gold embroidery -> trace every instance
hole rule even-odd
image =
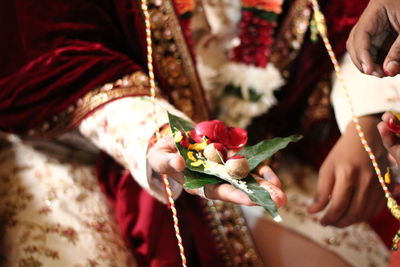
[[[208,201],[206,209],[208,213],[208,216],[219,251],[225,262],[225,266],[263,266],[263,265],[256,251],[248,229],[242,214],[238,207],[230,203],[219,201]]]
[[[281,72],[285,78],[289,77],[291,64],[297,56],[303,43],[305,34],[307,32],[312,12],[308,0],[294,0],[288,14],[285,19],[275,42],[271,56],[271,61]]]
[[[108,83],[98,88],[91,91],[78,100],[74,105],[72,105],[66,110],[53,117],[51,121],[46,121],[38,128],[29,130],[27,135],[34,136],[48,137],[50,138],[58,135],[77,126],[78,123],[88,114],[102,105],[122,97],[131,96],[149,95],[149,81],[147,75],[140,71],[137,71],[130,75],[127,75],[113,83]]]
[[[161,1],[154,0],[149,2],[150,15],[151,13],[153,39],[155,55],[155,59],[163,77],[171,88],[171,97],[175,106],[196,121],[201,121],[209,118],[207,106],[204,95],[189,48],[171,0]]]
[[[330,94],[331,90],[330,83],[328,79],[322,79],[317,85],[315,89],[308,99],[307,108],[305,112],[305,121],[315,121],[324,119],[328,119],[331,114]]]
[[[109,266],[119,266],[124,264],[123,260],[130,259],[129,253],[122,240],[116,224],[110,214],[111,210],[106,202],[89,166],[85,165],[50,161],[41,154],[26,145],[12,143],[12,145],[0,151],[0,206],[0,227],[2,240],[12,245],[12,252],[3,253],[0,262],[0,266],[42,266],[51,261],[53,266],[58,266],[62,263],[69,262],[85,263],[77,266],[88,266],[89,256],[94,257],[97,263]],[[88,250],[87,258],[83,257],[69,259],[70,252],[77,251],[83,248]],[[78,200],[73,196],[78,196],[79,192],[89,194],[93,197],[84,200]],[[43,213],[39,210],[43,206],[54,206],[54,210]],[[62,205],[68,202],[68,207]],[[64,216],[64,218],[59,218],[55,216]],[[117,252],[120,257],[115,258]]]

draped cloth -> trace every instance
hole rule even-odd
[[[0,69],[0,129],[5,131],[19,132],[40,126],[44,122],[67,109],[94,88],[138,70],[146,71],[146,52],[143,17],[137,1],[125,0],[99,0],[95,1],[65,0],[44,0],[39,2],[32,0],[16,0],[0,2],[0,61],[2,65]],[[98,177],[104,191],[114,205],[117,219],[125,239],[132,248],[139,264],[151,266],[177,266],[180,261],[170,213],[167,207],[155,200],[109,157],[102,155],[98,163]],[[273,120],[290,122],[298,110],[304,107],[304,103],[321,76],[331,71],[331,66],[320,42],[316,44],[306,41],[293,67],[295,71],[280,96],[282,102],[264,118],[257,122],[262,123],[269,120],[268,125],[274,125]],[[207,224],[201,211],[201,201],[184,193],[177,202],[184,240],[184,245],[189,256],[189,263],[196,262],[205,266],[221,266],[222,262]],[[336,0],[338,1],[322,1],[322,8],[327,17],[328,25],[335,52],[339,55],[344,53],[347,34],[356,21],[367,1]],[[159,87],[167,95],[171,94],[169,86],[156,65],[156,72]],[[273,131],[279,135],[293,129],[289,128]],[[329,149],[324,146],[324,153]],[[315,57],[316,53],[322,57]]]

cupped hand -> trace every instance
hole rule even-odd
[[[398,33],[400,32],[400,6],[398,0],[375,0],[370,2],[357,23],[353,28],[347,42],[347,49],[354,63],[361,72],[379,77],[388,76],[394,76],[400,73],[400,38]]]
[[[315,202],[309,208],[309,212],[314,213],[324,210],[319,222],[323,225],[331,225],[339,227],[345,227],[354,223],[367,220],[374,215],[381,211],[385,205],[385,198],[375,173],[368,155],[361,144],[360,139],[352,122],[347,128],[344,134],[335,145],[320,168]],[[386,151],[382,143],[378,132],[375,126],[380,122],[378,118],[366,116],[359,119],[361,125],[364,131],[366,137],[377,159],[382,171],[384,171],[388,165],[388,160]]]
[[[183,185],[184,183],[184,178],[183,171],[185,168],[185,162],[183,158],[177,150],[173,139],[171,136],[167,136],[157,141],[157,142],[153,147],[149,149],[148,156],[148,161],[153,171],[161,174],[165,174]],[[248,197],[246,194],[229,184],[224,183],[214,185],[210,184],[205,186],[205,195],[208,199],[225,201],[233,203],[251,206],[255,205]],[[286,201],[286,197],[280,188],[280,181],[273,171],[268,166],[262,166],[253,174],[259,184],[267,190],[278,207],[282,206]],[[191,194],[198,194],[198,189],[184,189]]]

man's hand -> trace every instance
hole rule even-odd
[[[344,134],[335,145],[321,167],[319,174],[316,199],[315,203],[308,208],[311,213],[315,213],[324,210],[324,213],[320,220],[321,224],[326,225],[331,225],[339,227],[345,227],[354,223],[367,220],[382,210],[385,204],[384,192],[380,186],[369,158],[361,143],[353,123],[347,127]],[[383,171],[388,166],[387,153],[382,143],[378,132],[376,126],[379,121],[376,117],[361,117],[360,122],[370,145],[377,158],[378,162]]]
[[[364,11],[358,22],[351,31],[347,44],[347,48],[352,60],[361,72],[379,77],[388,76],[394,76],[400,73],[400,38],[398,33],[400,32],[400,2],[397,0],[374,0],[369,2],[368,6]]]
[[[185,162],[177,150],[172,137],[168,136],[161,139],[149,150],[148,157],[148,161],[153,170],[161,174],[165,174],[182,184],[184,184],[183,173],[182,173],[185,168]],[[246,194],[227,183],[212,185],[205,185],[205,196],[210,199],[231,202],[237,204],[247,205],[251,206],[255,205],[248,197]],[[271,197],[278,207],[282,206],[286,201],[286,197],[280,188],[280,181],[273,171],[268,166],[261,166],[254,175],[260,185],[270,192]],[[188,190],[190,189],[184,189],[191,194],[198,194],[198,189]]]

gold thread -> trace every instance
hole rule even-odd
[[[153,63],[153,56],[150,17],[146,0],[142,0],[141,3],[142,12],[143,12],[145,20],[146,35],[147,55],[147,63],[149,75],[150,83],[150,91],[151,99],[153,103],[153,115],[155,122],[156,126],[158,126],[156,112],[156,100],[155,102],[156,90],[155,79]],[[172,193],[171,188],[167,175],[162,174],[162,178],[167,195],[169,204],[171,209],[174,225],[175,234],[178,241],[178,245],[182,262],[182,266],[186,267],[186,258],[183,245],[179,227],[179,223],[177,215],[177,211],[175,205]],[[159,130],[157,130],[157,138],[160,138]],[[158,129],[160,127],[155,127]]]
[[[396,201],[393,197],[388,188],[383,177],[375,156],[365,137],[364,131],[363,131],[358,118],[355,114],[353,103],[349,94],[349,92],[342,75],[340,66],[338,62],[335,54],[331,45],[327,32],[327,28],[325,18],[320,10],[319,5],[317,0],[311,0],[313,6],[314,14],[314,18],[318,32],[322,39],[334,67],[338,80],[340,83],[344,92],[350,108],[352,116],[352,119],[354,123],[361,142],[370,159],[380,184],[384,192],[387,199],[387,206],[391,212],[394,217],[398,220],[400,220],[400,209]],[[393,249],[397,250],[400,239],[400,229],[396,235],[393,239]]]

